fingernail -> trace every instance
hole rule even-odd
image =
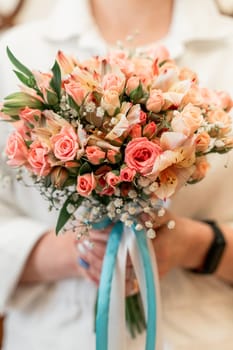
[[[77,246],[78,251],[82,254],[86,254],[86,249],[83,243],[78,243]]]
[[[91,242],[88,240],[84,240],[83,243],[86,248],[90,250],[92,250],[94,246],[93,242]]]
[[[79,265],[85,269],[87,269],[85,270],[89,269],[90,265],[88,262],[83,259],[79,257],[78,260]]]

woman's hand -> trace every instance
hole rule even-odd
[[[173,268],[179,267],[188,269],[201,267],[204,261],[207,252],[211,244],[213,237],[210,226],[200,221],[192,220],[188,218],[173,215],[172,213],[166,210],[165,215],[161,217],[157,215],[157,213],[146,214],[142,213],[141,218],[142,222],[151,221],[153,222],[153,227],[156,232],[156,238],[152,240],[155,253],[157,258],[159,274],[162,277]],[[167,223],[172,220],[175,224],[174,229],[169,229]]]
[[[68,278],[77,277],[82,275],[82,271],[77,262],[78,256],[76,241],[76,235],[72,231],[62,235],[56,236],[54,231],[51,232],[45,233],[36,244],[30,254],[25,264],[19,283],[23,283],[38,282],[43,283],[56,281]]]

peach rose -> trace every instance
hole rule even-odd
[[[96,182],[95,177],[93,173],[86,173],[86,174],[78,176],[77,181],[77,188],[76,186],[77,191],[81,196],[86,197],[90,196],[92,192],[95,188],[96,186]]]
[[[86,149],[86,155],[91,164],[97,165],[103,162],[105,158],[105,153],[102,149],[97,146],[87,146]]]
[[[120,170],[120,180],[123,182],[132,182],[136,174],[136,170],[128,168],[129,167],[125,167]]]
[[[206,175],[207,171],[209,170],[210,166],[206,159],[206,157],[202,156],[204,157],[198,157],[196,160],[195,166],[196,168],[193,174],[192,173],[192,178],[193,180],[198,181],[202,180]]]
[[[105,176],[105,178],[106,182],[109,186],[114,187],[120,182],[120,177],[115,174],[112,172],[108,172]]]
[[[230,115],[221,109],[218,109],[210,111],[207,114],[207,118],[208,122],[215,124],[219,129],[218,135],[220,136],[224,136],[227,133],[231,131],[232,123],[232,121]]]
[[[19,118],[33,125],[38,123],[38,122],[41,118],[41,111],[37,109],[32,109],[28,107],[25,108],[19,112]]]
[[[74,82],[70,82],[66,84],[64,84],[64,88],[66,92],[75,102],[79,107],[82,104],[87,93],[87,91],[79,84],[81,83]]]
[[[162,152],[161,146],[150,141],[146,137],[141,137],[133,140],[129,142],[125,150],[125,162],[129,168],[133,169],[137,172],[143,175],[148,175],[152,171],[154,163],[156,159]]]
[[[119,96],[118,92],[110,90],[111,91],[105,91],[101,100],[101,107],[105,110],[106,110],[109,115],[112,116],[113,116],[117,108],[120,108],[120,103]]]
[[[201,132],[203,133],[197,134],[196,141],[195,140],[196,144],[196,151],[201,152],[203,152],[207,150],[210,143],[210,137],[208,133],[206,132]]]
[[[104,91],[108,91],[112,90],[115,91],[120,95],[123,91],[125,84],[125,76],[122,74],[107,73],[103,78],[102,80],[102,84]]]
[[[164,99],[162,91],[157,89],[151,89],[149,97],[146,103],[146,106],[148,110],[153,112],[156,113],[160,112],[162,108],[164,103]]]
[[[227,112],[229,112],[233,106],[233,101],[230,95],[224,91],[220,91],[216,92],[216,93],[219,100],[219,106],[225,110]]]
[[[77,135],[72,127],[65,126],[61,129],[60,133],[52,137],[51,140],[52,147],[56,158],[66,162],[67,161],[72,160],[76,157],[77,153],[77,151],[79,148]]]
[[[133,76],[129,78],[126,85],[126,89],[125,91],[128,96],[129,96],[132,91],[138,88],[139,84],[140,84],[140,80],[139,77],[135,76]]]
[[[16,131],[10,135],[7,141],[5,152],[7,155],[9,160],[7,162],[10,166],[17,167],[21,166],[26,163],[28,155],[28,149],[22,136],[19,132]]]
[[[187,104],[189,105],[185,106],[181,113],[177,112],[171,123],[171,124],[173,131],[177,132],[181,132],[185,134],[186,136],[190,136],[192,134],[201,126],[203,122],[203,118],[202,113],[200,108],[192,105],[193,104]]]
[[[29,151],[28,158],[28,162],[30,166],[29,169],[34,173],[40,176],[46,176],[50,173],[51,168],[48,157],[49,149],[47,146],[37,141],[34,141],[31,145]]]

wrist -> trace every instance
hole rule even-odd
[[[183,267],[185,268],[192,269],[198,269],[202,267],[210,247],[213,240],[213,233],[211,228],[208,224],[201,221],[194,221],[192,220],[195,225],[192,225],[192,229],[189,238],[189,249],[187,249],[187,253],[185,263]]]

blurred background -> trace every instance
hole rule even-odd
[[[0,0],[0,37],[7,30],[11,27],[18,24],[36,20],[41,19],[47,17],[52,10],[56,4],[57,0]],[[215,0],[221,12],[228,15],[233,16],[233,0]],[[0,315],[0,350],[3,334],[3,316]],[[85,1],[83,0],[75,0],[78,1]],[[195,1],[193,0],[185,0],[188,1]]]

